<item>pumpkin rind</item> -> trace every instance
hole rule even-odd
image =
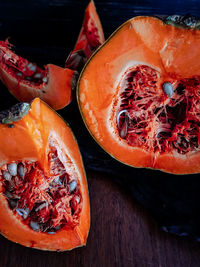
[[[79,224],[74,227],[65,227],[61,229],[53,234],[49,234],[45,232],[38,232],[33,230],[21,221],[13,212],[9,207],[3,191],[3,187],[2,182],[0,188],[0,233],[10,240],[28,247],[38,248],[44,250],[52,250],[57,251],[70,250],[76,247],[82,246],[86,244],[88,234],[90,225],[90,212],[88,191],[86,178],[82,161],[78,146],[71,130],[59,116],[45,104],[37,98],[31,103],[31,107],[27,115],[25,115],[22,119],[11,123],[15,126],[11,128],[4,124],[0,124],[0,136],[1,140],[0,145],[0,167],[7,163],[23,160],[37,160],[41,168],[47,175],[49,171],[47,152],[47,148],[49,143],[49,139],[52,135],[57,141],[59,146],[62,150],[71,160],[71,164],[75,167],[78,174],[82,199],[82,207],[79,219]]]
[[[119,136],[116,124],[115,105],[114,101],[118,98],[119,92],[119,84],[131,67],[144,65],[154,69],[160,74],[158,82],[158,88],[162,88],[162,84],[170,81],[175,77],[179,79],[194,77],[199,75],[200,63],[200,54],[199,50],[200,44],[200,31],[193,29],[187,29],[168,25],[158,18],[150,17],[135,17],[125,23],[112,34],[109,38],[91,58],[84,68],[78,82],[77,97],[80,110],[85,123],[91,134],[103,149],[119,161],[131,166],[153,168],[176,174],[197,173],[200,171],[199,157],[199,151],[193,151],[183,155],[175,152],[165,153],[155,153],[136,146],[130,146]]]

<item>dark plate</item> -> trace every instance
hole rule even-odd
[[[83,123],[76,104],[75,102],[59,112],[71,126],[77,138],[83,157],[86,169],[109,173],[117,183],[119,183],[131,193],[134,197],[156,220],[164,231],[183,236],[187,236],[200,242],[200,217],[199,213],[200,207],[200,175],[182,175],[178,176],[148,169],[138,169],[129,167],[122,164],[112,158],[101,149],[90,136]],[[0,32],[1,40],[11,36],[10,42],[16,45],[15,51],[22,56],[41,65],[51,63],[57,64],[63,66],[66,58],[68,54],[73,47],[79,32],[83,17],[84,10],[88,2],[86,1],[39,0],[29,1],[0,1]],[[200,16],[200,1],[156,1],[143,1],[96,1],[96,5],[107,37],[122,23],[126,20],[136,15],[169,14],[185,14],[189,11],[191,15]],[[0,83],[0,109],[2,110],[17,102],[8,92],[4,85]]]

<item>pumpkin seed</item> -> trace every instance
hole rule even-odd
[[[119,128],[119,121],[120,117],[124,112],[126,115],[127,110],[125,109],[123,110],[122,110],[118,113],[117,118],[117,125]]]
[[[35,72],[37,68],[35,67],[37,66],[31,63],[30,62],[27,66],[29,70],[30,70],[34,72]]]
[[[69,183],[69,191],[71,192],[75,190],[77,186],[77,183],[74,179],[73,181]]]
[[[171,98],[173,94],[173,87],[171,83],[167,82],[165,83],[163,83],[163,89],[166,95]]]
[[[17,171],[20,177],[23,178],[25,175],[25,170],[23,164],[19,163],[21,164],[18,164],[18,166]]]
[[[7,171],[2,171],[3,177],[5,180],[10,181],[12,179],[12,175]]]
[[[29,213],[29,209],[27,208],[28,209],[16,208],[16,212],[22,217],[25,219],[28,217]]]
[[[41,80],[45,83],[47,82],[47,77],[45,77]]]
[[[7,165],[9,173],[13,176],[16,176],[17,174],[17,164],[15,163],[10,163],[9,165],[8,163],[8,167]]]
[[[36,73],[34,76],[34,78],[39,79],[43,76],[42,75],[41,73]]]
[[[78,205],[80,202],[80,197],[76,195],[75,198],[75,199]]]
[[[35,231],[39,231],[40,229],[40,227],[38,223],[33,221],[30,222],[30,227]]]

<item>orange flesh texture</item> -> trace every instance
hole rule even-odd
[[[74,137],[70,129],[62,119],[38,98],[37,98],[32,102],[30,111],[24,118],[19,121],[14,123],[14,128],[8,128],[8,126],[1,124],[0,127],[1,128],[0,132],[1,142],[0,146],[1,152],[1,163],[3,164],[18,160],[37,159],[44,173],[48,174],[49,170],[48,161],[46,152],[48,145],[48,139],[50,134],[54,133],[61,145],[62,149],[67,152],[68,156],[72,159],[77,168],[80,180],[80,188],[83,202],[82,209],[79,215],[79,224],[73,228],[64,228],[52,235],[42,232],[36,232],[17,218],[9,207],[1,188],[0,189],[0,225],[1,233],[7,238],[17,243],[19,243],[25,246],[37,248],[45,250],[59,250],[57,251],[69,250],[76,247],[85,245],[89,230],[90,224],[90,216],[89,199],[87,187],[87,183],[85,175],[82,161],[78,147]]]
[[[119,135],[116,124],[115,110],[112,110],[114,101],[118,98],[119,84],[124,75],[131,67],[139,65],[146,65],[151,67],[160,72],[160,76],[159,80],[160,86],[155,90],[162,90],[161,86],[163,82],[169,81],[173,78],[189,78],[199,74],[200,64],[200,31],[196,30],[187,30],[164,24],[161,20],[151,17],[136,17],[123,24],[104,44],[92,57],[84,69],[80,77],[78,86],[77,95],[80,109],[86,125],[93,136],[102,147],[115,158],[126,164],[137,167],[146,167],[160,169],[164,171],[177,174],[196,173],[200,171],[199,156],[199,151],[186,153],[188,155],[181,155],[177,153],[169,153],[159,154],[136,147],[129,146]]]
[[[75,47],[73,51],[74,52],[78,50],[85,50],[85,49],[88,44],[87,36],[85,34],[85,30],[84,25],[86,21],[88,18],[89,17],[94,24],[94,25],[98,30],[98,34],[99,40],[101,44],[104,43],[105,40],[103,31],[101,23],[98,15],[93,1],[90,1],[90,2],[85,11],[85,15],[83,23],[83,25],[79,34]]]

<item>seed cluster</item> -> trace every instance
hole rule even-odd
[[[120,95],[120,108],[117,114],[117,125],[120,137],[126,140],[129,145],[143,148],[143,149],[161,153],[168,151],[175,151],[181,154],[185,154],[191,151],[199,149],[200,139],[199,129],[200,125],[200,77],[195,77],[188,79],[176,80],[174,81],[175,87],[171,83],[166,81],[162,86],[162,88],[158,88],[157,82],[158,80],[158,73],[152,68],[143,65],[137,67],[126,75],[122,84],[125,85]]]
[[[45,232],[52,235],[65,226],[70,227],[76,226],[79,222],[79,214],[81,210],[81,194],[79,185],[77,179],[68,175],[62,163],[59,158],[55,147],[51,147],[49,155],[51,177],[46,177],[44,173],[40,168],[37,162],[24,161],[20,162],[13,162],[2,166],[1,171],[0,181],[3,185],[4,189],[4,194],[7,199],[9,206],[16,215],[20,219],[32,229],[35,231]]]

